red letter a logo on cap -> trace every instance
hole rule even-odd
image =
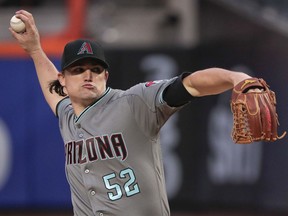
[[[87,53],[85,54],[93,54],[93,51],[91,46],[90,43],[86,42],[84,42],[78,52],[77,55],[83,54]]]

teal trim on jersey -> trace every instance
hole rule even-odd
[[[167,87],[163,90],[162,91],[160,94],[159,100],[160,104],[162,104],[166,103],[163,98],[163,93],[164,91]]]
[[[102,96],[98,99],[92,104],[83,110],[79,116],[75,118],[75,123],[77,123],[85,113],[89,111],[90,109],[91,108],[98,104],[101,100],[102,99],[112,90],[110,89],[112,88],[108,87]]]

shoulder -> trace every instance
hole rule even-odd
[[[161,80],[156,80],[144,82],[133,86],[125,92],[128,94],[148,95],[155,95],[168,86],[177,78],[175,77],[176,78]]]
[[[137,84],[126,90],[122,95],[126,97],[130,104],[141,103],[151,108],[157,106],[159,106],[164,103],[163,98],[163,93],[166,87],[173,83],[176,78],[171,78],[173,79],[159,80],[149,81]]]
[[[69,109],[69,110],[73,110],[73,108],[69,97],[66,97],[64,98],[57,103],[56,108],[56,117],[59,118],[59,117],[63,111]]]

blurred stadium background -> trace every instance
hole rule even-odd
[[[174,77],[184,71],[193,71],[213,66],[242,71],[255,76],[264,78],[277,95],[278,102],[277,106],[280,123],[279,133],[287,130],[288,84],[288,1],[282,0],[64,0],[0,0],[0,64],[2,81],[0,87],[1,102],[0,109],[0,215],[30,215],[59,216],[72,215],[69,189],[65,179],[64,162],[64,151],[58,128],[57,120],[50,111],[43,98],[37,80],[32,62],[13,40],[8,30],[9,20],[18,9],[25,9],[33,13],[41,35],[43,48],[58,68],[63,45],[70,40],[82,37],[93,38],[101,42],[107,51],[106,57],[111,64],[109,86],[126,89],[137,82]],[[254,143],[250,145],[236,145],[232,143],[230,136],[232,120],[229,104],[230,92],[221,95],[204,98],[190,105],[170,119],[161,134],[169,200],[171,205],[172,216],[237,216],[288,215],[288,154],[287,137],[274,143]]]

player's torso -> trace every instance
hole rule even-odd
[[[154,215],[169,215],[169,209],[165,189],[163,169],[162,167],[160,146],[158,142],[158,136],[150,137],[139,127],[139,123],[135,119],[133,111],[130,107],[126,96],[119,97],[120,92],[113,90],[107,94],[107,96],[84,112],[77,120],[70,118],[68,124],[63,126],[61,131],[65,143],[66,169],[67,178],[71,186],[73,202],[80,206],[77,214],[81,215],[90,214],[85,206],[92,206],[93,214],[113,215],[124,216],[135,215],[139,216]]]

